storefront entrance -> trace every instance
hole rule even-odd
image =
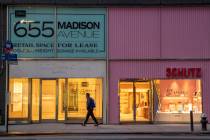
[[[61,122],[80,123],[84,120],[86,113],[86,98],[85,94],[88,92],[95,101],[96,103],[96,107],[94,111],[96,117],[100,120],[102,120],[102,78],[74,78],[52,79],[16,78],[12,78],[10,81],[10,94],[9,115],[9,119],[10,123],[28,122],[28,123],[32,122],[36,123],[47,122]]]
[[[153,109],[152,93],[151,82],[149,81],[121,81],[120,84],[119,96],[120,100],[120,122],[150,122],[152,118],[152,107]]]
[[[41,80],[41,90],[42,88],[41,93],[41,119],[42,121],[47,120],[55,120],[56,118],[56,88],[57,90],[56,85],[56,80]]]

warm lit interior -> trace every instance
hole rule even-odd
[[[120,121],[135,121],[133,120],[140,121],[149,121],[150,115],[150,82],[120,82],[120,90],[119,94],[120,102]],[[134,105],[135,103],[135,107]]]
[[[133,89],[133,83],[131,82],[120,82],[120,91],[119,95],[120,101],[120,120],[123,121],[133,121],[134,119],[134,108],[133,103],[134,105],[133,100],[134,96]]]
[[[189,113],[191,109],[195,113],[202,113],[202,108],[201,89],[201,80],[155,80],[155,84],[158,92],[159,102],[159,107],[158,112],[161,113]]]
[[[23,119],[27,119],[28,117],[28,97],[29,93],[28,84],[29,84],[28,79],[24,78],[21,78],[17,79],[10,79],[10,83],[9,92],[10,96],[9,101],[9,118]]]
[[[9,116],[10,119],[20,119],[29,120],[28,116],[31,116],[31,121],[51,120],[55,120],[64,121],[65,119],[69,120],[82,119],[85,117],[87,112],[86,107],[86,98],[85,93],[90,93],[91,97],[95,100],[96,106],[94,113],[97,118],[102,118],[102,78],[80,78],[58,79],[31,79],[30,83],[30,79],[22,78],[11,78],[10,81],[10,93]],[[31,112],[31,115],[28,114]]]
[[[41,103],[42,103],[41,106],[41,119],[44,120],[51,120],[56,119],[56,80],[42,80],[42,84]]]
[[[66,87],[65,89],[66,84],[65,83],[65,79],[59,79],[58,82],[58,120],[65,120],[65,106],[66,102],[65,98],[66,100],[65,96],[66,90],[65,91]]]
[[[151,95],[150,94],[150,83],[148,82],[135,82],[136,94],[136,121],[149,121],[150,115],[150,100],[149,100]]]
[[[39,111],[40,103],[40,97],[39,99],[40,95],[40,79],[32,79],[32,120],[34,121],[38,121],[39,119],[39,113],[40,115]]]
[[[87,112],[86,107],[86,94],[87,92],[91,94],[89,95],[95,100],[96,106],[94,113],[96,117],[101,118],[102,116],[102,81],[101,79],[91,78],[86,78],[82,79],[78,78],[70,78],[72,79],[68,79],[68,84],[67,91],[68,89],[67,100],[68,98],[67,107],[67,112],[68,110],[67,117],[70,118],[83,118],[85,117]]]

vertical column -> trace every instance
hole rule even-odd
[[[6,83],[6,74],[5,63],[2,61],[0,61],[0,86],[1,84],[0,89],[0,125],[4,125],[5,123],[5,99]],[[0,7],[0,46],[1,46],[0,50],[0,54],[4,53],[3,52],[3,46],[6,39],[6,20],[7,22],[6,13],[7,13],[6,6],[5,6],[1,4]]]

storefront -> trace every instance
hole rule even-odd
[[[166,80],[160,79],[162,80],[156,80],[142,81],[134,80],[131,82],[120,81],[119,85],[120,85],[119,89],[120,107],[120,122],[150,122],[174,122],[172,123],[181,122],[189,122],[189,112],[192,110],[194,113],[195,120],[197,123],[200,119],[200,116],[202,112],[202,106],[201,85],[200,80],[190,79],[191,80],[181,79],[174,79]]]
[[[113,73],[118,73],[111,76],[109,100],[112,107],[111,113],[116,115],[110,116],[112,123],[140,123],[138,124],[147,123],[189,123],[190,117],[190,111],[192,110],[194,114],[194,121],[199,123],[201,113],[208,110],[208,106],[204,104],[208,102],[205,97],[209,95],[207,91],[209,87],[203,82],[209,81],[207,76],[204,77],[204,75],[209,72],[201,65],[205,64],[194,63],[194,65],[199,67],[199,73],[202,69],[202,77],[189,75],[188,78],[180,76],[176,77],[167,77],[166,68],[165,70],[163,66],[172,65],[175,63],[178,65],[187,67],[186,62],[176,62],[147,62],[147,65],[143,62],[134,63],[136,67],[135,69],[133,63],[128,63],[112,62],[110,66]],[[156,67],[155,72],[151,69]],[[130,69],[131,65],[133,68]]]
[[[55,122],[78,123],[82,122],[86,114],[86,100],[85,93],[90,93],[92,98],[94,98],[97,105],[95,112],[96,117],[102,122],[102,116],[106,114],[103,109],[105,105],[104,101],[106,98],[105,94],[106,85],[105,81],[106,77],[106,63],[102,61],[89,61],[85,62],[75,61],[71,62],[67,61],[62,62],[62,63],[54,61],[43,61],[39,62],[33,61],[27,61],[25,62],[21,62],[17,65],[11,66],[10,71],[10,101],[9,115],[11,123],[25,122],[29,123],[30,122]]]
[[[81,123],[83,122],[87,112],[86,107],[86,93],[90,93],[91,97],[94,98],[96,104],[95,115],[101,123],[106,123],[106,56],[106,48],[105,44],[106,36],[105,30],[106,10],[102,8],[80,8],[34,7],[26,6],[12,7],[8,7],[8,21],[9,25],[8,32],[8,38],[13,42],[14,48],[13,53],[17,53],[18,57],[18,65],[10,65],[9,96],[9,122],[14,124],[23,123],[65,122],[66,123]]]

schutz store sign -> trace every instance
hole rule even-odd
[[[166,77],[169,78],[201,78],[201,68],[166,68]]]
[[[8,15],[9,22],[8,31],[9,39],[13,42],[14,48],[14,53],[18,53],[18,57],[27,58],[48,58],[52,57],[59,58],[105,58],[106,54],[105,37],[105,23],[106,9],[102,8],[64,8],[42,7],[9,7],[9,11]],[[17,11],[24,11],[26,15],[16,15]]]

